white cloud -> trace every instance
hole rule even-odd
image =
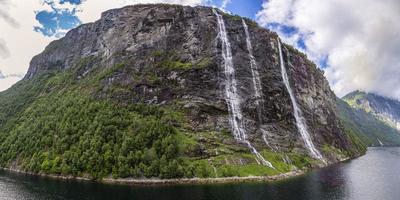
[[[4,40],[0,38],[0,58],[3,58],[4,59],[10,56],[10,53],[8,48],[7,45]]]
[[[20,80],[21,80],[21,78],[15,77],[9,77],[11,78],[0,79],[0,91],[3,91],[7,89]]]
[[[4,75],[0,70],[0,79],[4,79],[12,77],[22,78],[24,75],[22,74],[10,74]]]
[[[8,13],[8,9],[10,5],[10,2],[7,0],[0,0],[0,19],[4,20],[5,22],[14,27],[18,27],[19,25],[13,17]]]
[[[326,75],[336,93],[341,96],[353,90],[358,89],[374,92],[386,96],[400,99],[400,55],[400,25],[397,21],[400,17],[400,0],[351,0],[268,0],[263,5],[263,10],[258,13],[258,21],[264,25],[271,23],[280,23],[298,28],[299,32],[286,40],[295,44],[293,37],[305,36],[305,42],[308,54],[312,59],[317,60],[325,55],[329,56],[328,65]]]
[[[22,79],[22,76],[20,75],[15,74],[9,75],[3,75],[0,70],[0,91],[2,91],[10,87],[16,82]]]
[[[0,57],[0,69],[5,75],[10,74],[22,74],[26,73],[30,61],[33,56],[41,52],[44,48],[52,39],[44,37],[40,34],[33,31],[33,26],[37,24],[34,11],[39,9],[43,6],[39,0],[28,0],[24,1],[9,1],[7,8],[7,13],[18,23],[18,27],[12,26],[7,22],[3,20],[0,20],[0,28],[1,26],[0,36],[7,47],[8,51],[8,57]],[[19,78],[14,77],[0,80],[0,91],[6,88],[19,79]]]
[[[222,0],[221,10],[222,8],[222,10],[226,10],[226,7],[229,6],[227,5],[231,3],[231,0]]]

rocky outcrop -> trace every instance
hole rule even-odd
[[[33,58],[24,80],[30,80],[49,72],[60,72],[75,68],[76,80],[82,79],[104,68],[109,69],[109,73],[99,75],[100,89],[93,92],[93,96],[100,99],[107,99],[124,104],[174,105],[185,110],[191,129],[195,132],[214,131],[220,133],[230,129],[229,114],[223,90],[225,77],[223,70],[222,44],[218,38],[219,31],[216,17],[211,7],[189,7],[173,5],[136,5],[108,11],[102,14],[101,19],[93,23],[82,25],[66,34],[64,38],[53,42],[39,55]],[[295,123],[292,103],[282,79],[278,47],[278,35],[257,25],[248,19],[244,19],[249,27],[249,34],[260,76],[263,102],[263,107],[258,107],[253,85],[249,54],[246,44],[246,36],[241,17],[228,15],[218,11],[224,18],[233,56],[233,61],[243,115],[243,123],[250,142],[258,149],[266,149],[279,152],[294,152],[308,154],[301,139]],[[335,153],[323,151],[326,145],[354,155],[358,154],[342,128],[336,112],[336,98],[322,72],[300,52],[287,45],[283,45],[283,54],[291,85],[306,120],[312,140],[328,161],[335,162],[340,159]],[[234,139],[223,141],[228,144],[236,144]],[[257,118],[261,108],[262,119]]]

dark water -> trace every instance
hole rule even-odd
[[[365,156],[351,161],[312,172],[306,175],[275,183],[267,184],[242,184],[186,186],[143,187],[118,186],[69,181],[69,182],[12,174],[0,171],[0,200],[76,200],[115,200],[122,199],[145,200],[153,199],[170,200],[180,200],[184,199],[207,200],[221,199],[234,200],[239,199],[256,200],[260,199],[267,200],[271,199],[288,200],[340,200],[344,199],[359,200],[400,200],[400,148],[370,148]]]

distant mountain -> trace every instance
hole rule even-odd
[[[345,96],[341,99],[338,99],[338,107],[342,120],[346,127],[359,135],[366,144],[375,146],[383,144],[384,145],[400,145],[400,102],[395,100],[383,97],[375,94],[358,91],[354,91]]]
[[[384,122],[388,125],[400,131],[400,102],[396,100],[388,98],[383,97],[372,93],[367,93],[360,91],[357,91],[350,93],[343,98],[348,104],[355,108],[359,108],[364,110],[367,112],[372,114],[379,119]]]

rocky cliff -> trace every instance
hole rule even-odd
[[[79,175],[89,174],[96,177],[103,177],[111,173],[115,176],[157,176],[166,177],[197,176],[201,177],[263,175],[336,162],[344,158],[360,155],[364,149],[357,148],[353,140],[343,129],[336,110],[336,98],[322,72],[300,52],[285,44],[280,47],[278,35],[257,25],[253,21],[206,7],[190,7],[158,4],[130,6],[105,12],[98,21],[73,29],[63,38],[53,42],[40,54],[33,58],[24,80],[0,95],[2,99],[16,99],[26,91],[31,91],[23,103],[15,105],[12,100],[4,101],[0,111],[3,117],[1,121],[2,152],[16,149],[23,154],[3,154],[0,161],[3,166],[14,166],[33,171]],[[34,148],[28,153],[35,153],[35,160],[27,157],[24,147],[28,143],[23,135],[15,136],[22,129],[27,131],[38,130],[41,134],[35,132],[35,136],[45,143],[39,148]],[[73,121],[74,114],[49,117],[33,129],[28,122],[40,115],[54,116],[54,112],[65,112],[59,108],[69,109],[74,103],[80,107],[72,112],[81,117],[79,121]],[[126,121],[116,121],[111,129],[101,129],[108,125],[107,120],[96,122],[101,109],[96,107],[100,101],[109,106],[107,117],[112,121],[126,117]],[[90,163],[74,161],[94,153],[102,158],[90,164],[111,166],[105,171],[86,167]],[[133,137],[132,144],[143,143],[141,148],[128,148],[127,139]],[[53,140],[53,133],[59,138],[67,138],[68,146]],[[283,68],[287,71],[288,85],[284,84]],[[321,155],[321,159],[313,155],[310,145]],[[18,137],[17,146],[6,143]],[[72,130],[66,129],[64,123],[72,122]],[[15,112],[11,112],[3,106],[15,106]],[[180,174],[167,174],[172,170],[182,170]],[[98,142],[84,143],[91,138],[98,138]],[[143,127],[149,120],[158,124]],[[124,110],[123,113],[112,114],[116,109]],[[86,124],[100,125],[97,129]],[[89,111],[84,110],[91,106],[95,107]],[[187,175],[183,171],[194,172]],[[57,145],[63,145],[62,151]]]

